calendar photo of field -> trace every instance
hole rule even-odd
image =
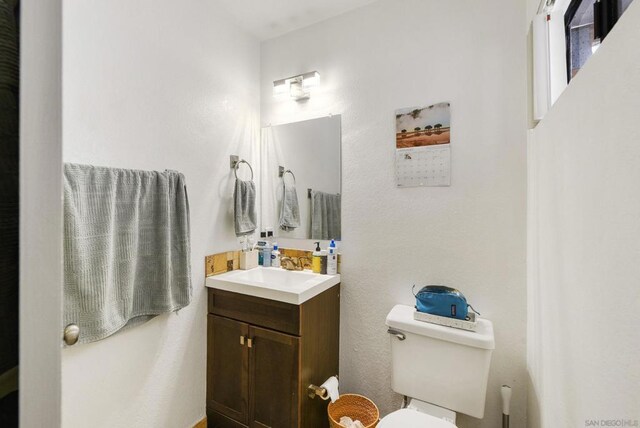
[[[450,103],[440,103],[426,107],[410,108],[401,109],[396,111],[396,148],[405,148],[420,147],[450,144]]]

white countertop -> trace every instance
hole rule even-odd
[[[206,278],[206,286],[212,288],[288,303],[299,305],[329,289],[340,282],[340,275],[326,275],[313,273],[309,270],[301,271],[288,271],[282,268],[264,267],[257,267],[250,270],[236,270]]]

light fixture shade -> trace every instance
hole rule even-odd
[[[314,72],[306,73],[302,76],[303,78],[303,86],[306,88],[311,88],[318,87],[320,84],[320,74],[316,71],[312,71]]]
[[[297,77],[291,81],[289,87],[290,91],[290,96],[297,101],[308,99],[310,97],[310,93],[309,89],[305,88],[302,77]]]
[[[287,81],[287,79],[282,79],[273,82],[273,92],[274,96],[278,97],[289,93],[289,85]]]
[[[286,97],[287,93],[292,98],[298,101],[310,98],[310,89],[320,86],[320,74],[316,71],[306,73],[283,79],[277,80],[273,82],[273,93],[276,98]]]

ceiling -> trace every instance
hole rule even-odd
[[[241,27],[261,40],[266,40],[344,13],[348,11],[371,3],[376,0],[241,0],[218,0]]]

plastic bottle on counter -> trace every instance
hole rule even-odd
[[[327,250],[321,250],[321,257],[320,255],[321,263],[321,269],[320,273],[323,274],[327,274],[327,270],[328,254]]]
[[[263,266],[264,265],[263,254],[264,256],[263,251],[267,243],[266,240],[266,233],[267,232],[264,231],[260,232],[260,240],[257,242],[256,249],[258,252],[258,262],[259,266]]]
[[[272,248],[271,243],[267,241],[262,251],[263,259],[263,267],[271,267],[271,258]]]
[[[321,273],[321,260],[322,252],[320,246],[320,242],[315,242],[316,246],[315,250],[312,254],[312,269],[313,273]]]
[[[262,251],[263,257],[263,267],[271,267],[272,263],[271,254],[273,250],[274,242],[274,233],[272,227],[265,227],[266,242],[265,246]]]
[[[327,263],[327,274],[333,275],[337,274],[337,258],[338,258],[336,245],[335,240],[332,239],[328,248]]]
[[[280,252],[278,249],[278,247],[277,243],[274,243],[273,250],[271,253],[271,266],[274,267],[279,268],[281,267],[281,263]]]

